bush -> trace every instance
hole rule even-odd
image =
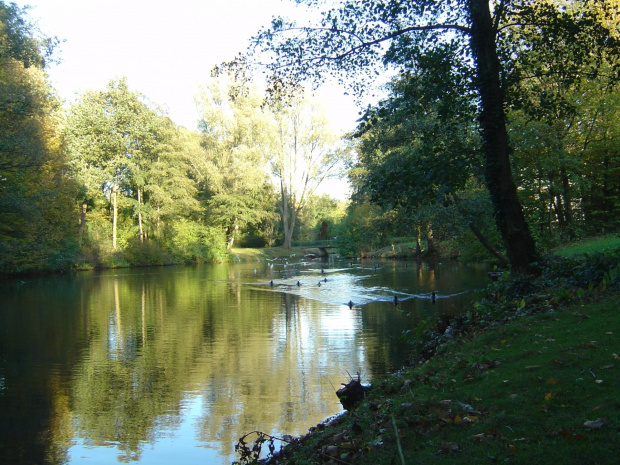
[[[167,252],[161,249],[156,243],[149,241],[145,242],[141,242],[138,240],[133,240],[124,251],[125,261],[131,266],[142,266],[159,265],[174,264],[174,258]]]
[[[168,227],[166,234],[168,238],[167,249],[173,254],[176,260],[186,263],[199,263],[219,261],[223,261],[227,259],[228,255],[226,248],[226,239],[224,231],[218,228],[208,227],[193,221],[181,220]]]

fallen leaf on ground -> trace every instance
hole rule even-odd
[[[601,428],[606,424],[607,420],[606,418],[599,418],[595,420],[589,420],[585,422],[583,426],[589,429],[596,430],[597,430]]]
[[[448,453],[452,452],[456,452],[460,450],[460,446],[457,443],[453,442],[442,442],[441,445],[441,450],[444,452]]]

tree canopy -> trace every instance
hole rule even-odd
[[[212,79],[202,89],[198,98],[198,104],[201,115],[200,122],[201,144],[205,152],[203,168],[200,177],[201,191],[207,205],[208,222],[226,230],[228,250],[232,247],[239,231],[273,220],[272,190],[268,175],[267,162],[271,119],[263,107],[264,98],[257,88],[223,71],[215,71]]]
[[[368,78],[379,72],[378,65],[393,65],[402,72],[414,66],[427,51],[446,44],[455,44],[455,55],[464,66],[470,66],[472,82],[477,93],[478,117],[485,156],[485,181],[493,202],[495,219],[514,270],[532,272],[538,255],[521,207],[513,177],[510,156],[512,151],[506,127],[506,95],[505,76],[506,54],[502,54],[501,43],[513,30],[526,27],[554,30],[567,36],[571,28],[589,28],[605,39],[599,44],[608,54],[617,49],[615,36],[602,24],[595,2],[584,2],[578,16],[560,2],[540,0],[494,1],[479,0],[415,1],[383,0],[343,1],[332,7],[333,3],[317,0],[297,1],[322,11],[317,21],[308,25],[300,25],[281,18],[274,19],[271,26],[260,31],[254,39],[254,51],[266,51],[271,58],[271,68],[274,72],[285,73],[296,79],[321,79],[326,71],[344,77],[354,73]],[[360,91],[369,82],[358,78],[353,85]],[[572,36],[577,43],[581,38]]]
[[[76,187],[63,176],[64,158],[59,137],[60,106],[47,82],[44,66],[56,40],[43,37],[29,21],[24,10],[11,3],[0,2],[0,272],[20,272],[63,269],[69,265],[75,248],[70,220],[71,198]]]
[[[198,97],[200,129],[195,132],[179,127],[159,108],[121,78],[110,81],[104,89],[86,91],[65,111],[48,83],[45,66],[52,61],[57,39],[44,36],[27,17],[27,9],[0,2],[0,273],[68,269],[76,263],[104,266],[189,262],[224,259],[233,245],[273,245],[280,237],[287,248],[295,240],[338,235],[347,254],[382,246],[393,237],[414,238],[419,253],[423,235],[428,245],[450,243],[441,253],[454,257],[463,244],[471,246],[473,235],[502,262],[504,251],[515,272],[536,273],[539,253],[556,240],[618,228],[620,158],[617,145],[620,78],[619,0],[447,0],[441,3],[429,0],[295,0],[307,13],[300,25],[279,17],[254,37],[250,56],[268,63],[267,81],[258,85],[252,62],[245,55],[217,67]],[[359,93],[384,82],[385,97],[364,109],[358,128],[345,140],[339,139],[311,97],[305,80],[318,85],[331,72]],[[347,163],[353,194],[345,219],[342,204],[317,196],[318,187],[331,176],[342,176],[342,161]],[[350,160],[352,144],[358,160]]]

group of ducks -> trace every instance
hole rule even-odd
[[[431,302],[434,304],[436,301],[436,293],[434,290],[431,294]],[[318,287],[321,287],[321,284],[328,281],[326,277],[323,279],[318,281]],[[398,305],[399,299],[398,301],[398,296],[394,296],[393,300],[392,301],[395,306]],[[347,305],[351,308],[354,306],[354,303],[350,300]],[[274,285],[274,283],[272,279],[269,284],[272,288]],[[299,287],[302,285],[300,281],[297,281],[296,285]],[[321,270],[321,274],[324,274],[324,270],[322,268]]]
[[[324,278],[318,282],[318,287],[320,287],[322,282],[327,282],[327,278]],[[272,279],[269,284],[272,288],[274,285],[274,283]],[[300,281],[297,281],[296,285],[299,287],[302,285]]]

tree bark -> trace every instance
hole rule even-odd
[[[437,252],[435,244],[432,226],[432,224],[428,224],[427,229],[426,240],[427,238],[427,247],[426,252],[429,254],[436,254]]]
[[[228,227],[226,231],[227,241],[227,250],[230,251],[232,250],[237,232],[238,232],[238,227],[237,220],[236,218],[233,220],[233,224]]]
[[[471,219],[468,219],[468,225],[470,229],[477,238],[482,245],[494,256],[499,260],[501,265],[505,266],[509,265],[509,261],[507,257],[498,250],[490,243]],[[466,214],[461,206],[460,200],[458,196],[453,191],[451,194],[454,203],[462,214],[465,216]]]
[[[112,246],[113,250],[116,250],[117,236],[117,218],[118,214],[117,201],[117,190],[115,186],[112,190],[112,206],[113,210],[112,233]]]
[[[292,238],[294,231],[297,213],[297,211],[290,199],[290,195],[288,191],[281,181],[281,197],[280,212],[283,225],[284,241],[282,247],[285,249],[290,250],[292,246]]]
[[[156,227],[155,229],[156,233],[156,237],[159,238],[160,236],[160,223],[161,207],[159,203],[158,202],[156,209],[157,213],[156,222]]]
[[[79,237],[78,242],[80,247],[81,247],[83,239],[83,234],[84,234],[86,218],[87,208],[87,204],[86,200],[84,200],[81,206],[80,220],[79,229]]]
[[[468,226],[480,242],[491,254],[497,258],[502,266],[505,266],[509,264],[508,258],[495,248],[486,238],[478,228],[471,222],[469,222]]]
[[[283,227],[284,237],[283,248],[290,249],[292,240],[288,233],[289,229],[289,205],[287,189],[283,185],[281,181],[281,198],[280,211]]]
[[[420,257],[422,249],[421,246],[421,229],[420,225],[416,225],[415,229],[416,233],[416,255]]]
[[[138,212],[138,216],[139,234],[140,242],[143,243],[144,241],[144,236],[142,218],[141,209],[142,203],[141,194],[141,190],[139,187],[137,190]]]
[[[497,55],[496,32],[493,26],[488,0],[468,0],[467,6],[471,24],[471,47],[476,66],[477,84],[481,101],[480,123],[485,152],[485,178],[494,208],[495,221],[502,236],[510,263],[513,271],[524,273],[536,273],[538,269],[532,264],[539,259],[535,244],[528,227],[518,198],[515,184],[512,177],[510,158],[511,149],[509,144],[504,106],[504,101],[500,78],[500,63]]]
[[[570,227],[572,224],[572,203],[570,187],[570,181],[568,175],[564,166],[562,166],[560,170],[560,174],[562,182],[562,196],[564,204],[564,216],[566,224]]]

